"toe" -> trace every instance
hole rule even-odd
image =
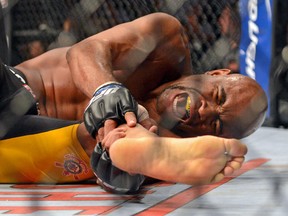
[[[221,173],[216,174],[212,180],[211,179],[211,183],[215,183],[221,181],[225,176],[223,172],[219,172]]]
[[[244,156],[247,152],[247,146],[240,141],[236,139],[224,139],[224,143],[226,151],[229,155],[234,156]]]

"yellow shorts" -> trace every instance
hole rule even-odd
[[[45,131],[38,132],[20,136],[10,137],[0,141],[0,183],[65,183],[82,181],[95,177],[90,167],[89,157],[83,149],[78,140],[76,131],[79,125],[80,124],[76,123],[72,125],[63,126]]]

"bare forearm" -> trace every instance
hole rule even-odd
[[[113,75],[112,62],[112,58],[110,50],[109,45],[95,41],[96,43],[83,41],[76,45],[71,47],[67,53],[67,61],[72,74],[73,79],[77,87],[86,95],[91,98],[96,88],[102,84],[109,81],[116,81]]]
[[[189,55],[184,36],[181,34],[183,29],[178,21],[171,16],[161,14],[146,16],[127,23],[122,24],[92,36],[71,47],[67,53],[67,60],[75,83],[86,95],[91,97],[96,88],[100,85],[108,81],[112,81],[125,82],[148,58],[150,62],[161,61],[162,65],[169,65],[169,71],[174,70],[180,72],[191,70],[186,65],[190,66]],[[167,72],[167,66],[161,71],[157,73],[161,76]],[[175,59],[176,63],[171,66],[171,59]],[[161,52],[165,49],[165,53]]]

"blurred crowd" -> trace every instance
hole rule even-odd
[[[200,73],[217,68],[229,68],[235,72],[239,72],[238,58],[240,34],[240,20],[238,6],[238,0],[159,0],[149,0],[145,1],[137,0],[125,0],[121,1],[113,0],[88,1],[72,0],[66,0],[52,1],[44,5],[41,1],[31,0],[21,0],[15,5],[12,14],[12,22],[18,22],[12,33],[13,51],[12,64],[16,64],[24,60],[35,57],[48,50],[53,49],[58,47],[69,46],[91,35],[104,30],[113,26],[153,12],[166,12],[178,18],[182,23],[190,40],[191,57],[194,69],[196,73]],[[32,23],[30,27],[28,22]],[[25,34],[22,32],[31,32]],[[25,20],[26,22],[21,24]]]

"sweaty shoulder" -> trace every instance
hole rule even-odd
[[[44,78],[45,82],[47,82],[56,75],[61,73],[64,74],[69,75],[66,73],[69,73],[68,66],[66,59],[66,53],[68,48],[61,48],[57,49],[54,49],[34,58],[26,61],[16,66],[15,67],[23,72],[27,78],[30,85],[32,85],[38,82],[42,83]]]
[[[137,19],[131,22],[130,25],[131,26],[139,28],[141,33],[150,33],[152,32],[157,34],[162,37],[168,34],[172,34],[176,32],[182,31],[182,26],[178,19],[168,14],[164,13],[153,13]]]
[[[172,35],[178,34],[184,30],[179,20],[172,16],[168,14],[158,12],[160,13],[153,13],[136,19],[130,22],[123,23],[115,26],[112,28],[102,32],[90,38],[95,40],[95,38],[100,39],[105,39],[105,41],[112,43],[118,42],[123,39],[123,34],[126,38],[128,35],[133,38],[138,40],[142,38],[146,39],[149,37],[155,41],[155,43],[159,42],[165,38],[169,35],[174,36]],[[130,37],[129,40],[130,42]]]
[[[177,25],[181,26],[180,21],[179,23],[178,19],[171,15],[164,13],[159,12],[157,13],[153,13],[142,17],[134,20],[133,22],[143,22],[149,26],[153,26],[158,23],[158,24],[173,25]]]
[[[66,61],[66,53],[69,48],[67,47],[68,48],[64,47],[66,48],[61,48],[55,49],[48,51],[43,54],[32,59],[26,61],[16,66],[17,69],[17,67],[25,69],[30,69],[28,70],[35,69],[40,70],[46,67],[55,67],[56,65],[67,64]],[[45,66],[45,67],[42,66],[46,65]]]

